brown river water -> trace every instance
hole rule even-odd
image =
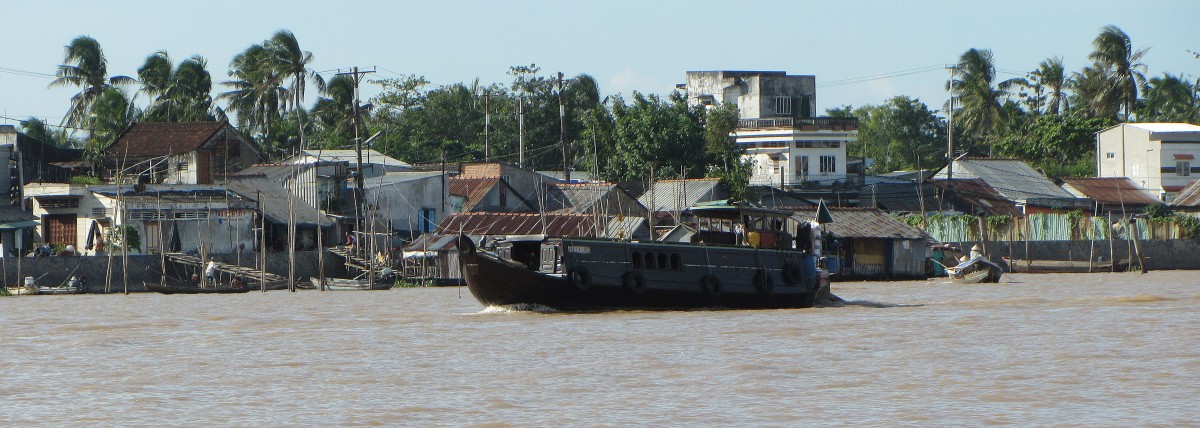
[[[1147,274],[1007,274],[1000,284],[962,285],[933,281],[834,283],[834,292],[849,301],[845,306],[795,310],[646,312],[639,311],[575,314],[483,309],[464,288],[408,289],[350,292],[254,292],[237,295],[127,295],[31,296],[0,298],[0,423],[4,426],[362,426],[638,426],[1053,425],[1097,426],[1198,425],[1200,417],[1200,271],[1162,271]]]

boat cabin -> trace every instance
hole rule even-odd
[[[697,231],[691,238],[691,242],[712,245],[751,246],[760,248],[779,249],[792,249],[794,232],[797,226],[791,218],[791,212],[762,208],[731,205],[707,205],[690,208],[690,213],[696,217]]]

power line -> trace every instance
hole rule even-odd
[[[818,88],[847,85],[872,81],[892,78],[943,70],[944,64],[938,64],[910,69],[859,77],[836,80],[826,82],[815,85]]]
[[[57,75],[23,70],[15,69],[7,67],[0,67],[0,73],[4,73],[31,77],[48,78],[52,79],[58,77]]]

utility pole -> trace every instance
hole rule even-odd
[[[953,186],[953,163],[955,159],[953,149],[953,119],[955,103],[954,82],[956,75],[957,65],[950,65],[946,67],[950,70],[950,78],[949,87],[950,91],[948,119],[948,137],[947,160],[947,174],[946,193],[949,194]]]
[[[519,99],[518,111],[519,121],[519,154],[518,165],[520,168],[524,168],[525,137],[524,108],[524,94],[522,94]]]
[[[490,141],[490,90],[485,88],[484,90],[485,110],[485,125],[484,129],[485,133],[485,162],[490,161],[489,145]]]
[[[351,75],[354,81],[354,93],[353,118],[355,138],[354,137],[355,145],[358,177],[356,179],[356,186],[358,195],[355,209],[356,219],[356,230],[360,232],[363,230],[362,225],[362,218],[364,214],[363,207],[365,197],[364,188],[364,181],[362,161],[362,140],[360,134],[360,124],[361,122],[359,108],[359,86],[362,76],[369,73],[375,73],[374,69],[370,71],[360,71],[356,65],[350,72],[338,72],[337,75]]]
[[[565,138],[566,127],[565,124],[566,117],[565,112],[565,105],[563,99],[563,92],[564,84],[562,71],[557,73],[558,97],[558,103],[560,119],[560,144],[562,147],[562,159],[564,171],[564,181],[570,183],[570,166],[568,162],[569,149],[566,143]]]

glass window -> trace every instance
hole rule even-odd
[[[1176,161],[1176,176],[1190,176],[1190,161]]]

